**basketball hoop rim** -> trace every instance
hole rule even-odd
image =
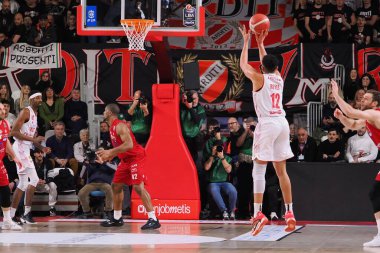
[[[146,19],[121,19],[120,22],[120,24],[125,25],[130,25],[128,26],[138,24],[152,25],[154,24],[154,20]]]

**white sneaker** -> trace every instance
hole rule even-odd
[[[271,212],[270,217],[271,220],[274,221],[278,221],[279,219],[276,213],[277,212]]]
[[[2,227],[1,226],[2,230],[22,230],[22,227],[15,223],[16,222],[10,221],[4,221]]]
[[[380,247],[380,236],[378,235],[377,235],[373,238],[374,239],[368,242],[366,242],[362,245],[365,247]]]

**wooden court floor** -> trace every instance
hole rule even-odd
[[[247,222],[213,223],[206,224],[195,222],[191,223],[178,221],[174,222],[162,222],[162,227],[155,231],[141,231],[139,226],[143,225],[143,221],[127,221],[123,227],[113,228],[104,228],[99,225],[99,221],[81,221],[75,220],[71,221],[55,219],[32,225],[24,225],[21,232],[0,230],[0,253],[14,253],[18,252],[39,253],[117,253],[122,252],[151,253],[175,253],[179,252],[194,253],[213,253],[236,252],[246,253],[259,252],[279,252],[283,253],[292,252],[324,252],[328,253],[339,252],[380,252],[380,248],[363,248],[362,243],[369,240],[376,234],[376,227],[372,225],[329,225],[307,224],[297,231],[277,241],[246,241],[230,240],[236,237],[249,232],[251,227]]]

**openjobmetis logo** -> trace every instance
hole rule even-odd
[[[334,57],[332,53],[330,48],[326,48],[323,50],[323,54],[321,58],[321,62],[320,65],[322,69],[329,71],[333,69],[336,65],[336,63],[334,61]]]
[[[223,92],[226,87],[228,80],[228,68],[222,64],[220,60],[199,60],[200,78],[200,91],[202,98],[208,102],[212,102],[220,96]]]
[[[191,207],[185,204],[179,205],[170,205],[164,204],[166,205],[158,205],[154,206],[154,209],[157,216],[159,216],[162,214],[190,214],[191,212]],[[141,204],[139,204],[137,209],[138,213],[146,213],[146,211],[145,207]]]

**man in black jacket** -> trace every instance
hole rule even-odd
[[[307,130],[303,128],[299,128],[298,130],[297,137],[291,144],[291,148],[294,155],[295,156],[288,161],[307,162],[313,162],[317,160],[317,156],[318,150],[317,145],[315,141],[312,137],[308,136],[308,134]]]
[[[66,130],[68,130],[72,136],[72,134],[79,136],[80,129],[81,130],[87,128],[88,113],[87,108],[87,104],[84,102],[80,100],[80,90],[76,88],[72,90],[71,95],[71,99],[65,102],[64,115],[64,119],[66,126]]]

